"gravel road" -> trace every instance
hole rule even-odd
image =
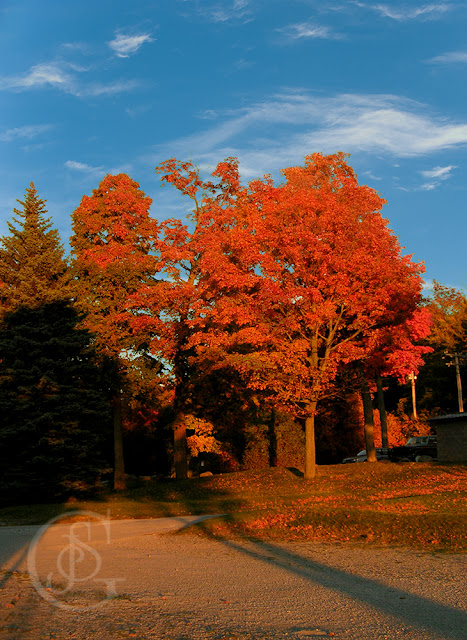
[[[202,640],[298,639],[328,637],[350,640],[400,639],[427,640],[467,640],[467,610],[465,600],[466,558],[462,555],[313,543],[290,543],[284,544],[204,538],[187,532],[182,535],[166,535],[162,533],[192,524],[194,517],[138,521],[112,521],[109,529],[105,523],[97,521],[90,527],[84,523],[57,524],[39,537],[38,527],[0,527],[1,596],[0,639],[41,640],[131,638],[139,639]]]

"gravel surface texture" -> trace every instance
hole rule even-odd
[[[41,536],[38,527],[0,527],[1,590],[0,638],[14,640],[106,639],[111,638],[228,640],[333,637],[349,640],[399,639],[428,640],[467,640],[466,557],[459,554],[438,554],[395,549],[310,543],[273,543],[204,538],[193,534],[167,535],[163,533],[191,524],[194,517],[148,521],[112,521],[109,530],[103,522],[54,525]]]

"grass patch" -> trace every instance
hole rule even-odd
[[[245,537],[266,540],[315,540],[400,546],[458,551],[465,550],[467,511],[467,468],[462,465],[445,465],[434,463],[402,463],[398,464],[366,464],[319,466],[316,479],[308,482],[286,469],[266,469],[254,472],[242,472],[184,481],[140,482],[119,495],[105,491],[94,500],[70,501],[64,504],[19,506],[0,509],[0,522],[4,524],[41,524],[59,514],[69,513],[71,517],[77,509],[90,510],[115,519],[130,518],[150,518],[200,514],[229,513],[228,517],[206,521],[188,531],[215,537]]]

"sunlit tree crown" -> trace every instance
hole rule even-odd
[[[0,243],[0,308],[2,312],[14,309],[20,306],[37,307],[43,304],[67,298],[69,277],[62,244],[57,230],[53,229],[51,221],[46,215],[45,200],[40,199],[32,181],[26,192],[24,201],[17,200],[23,209],[14,209],[13,221],[7,223],[10,234],[1,238]]]

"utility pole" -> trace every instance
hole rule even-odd
[[[416,396],[415,381],[418,377],[413,373],[415,372],[411,372],[408,377],[409,380],[411,384],[412,398],[413,416],[414,420],[418,420],[417,410],[416,405]]]
[[[458,396],[459,414],[464,412],[463,400],[462,385],[460,371],[460,365],[465,358],[466,358],[467,354],[463,353],[450,353],[446,352],[446,355],[454,360],[448,363],[447,362],[447,366],[455,366],[456,370],[456,376]]]

